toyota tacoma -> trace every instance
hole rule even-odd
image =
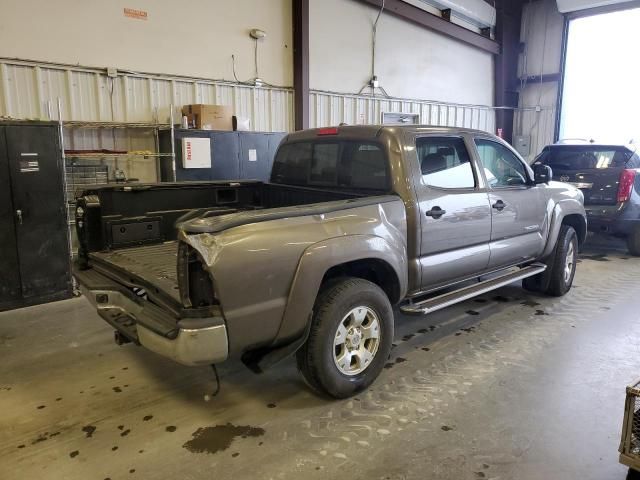
[[[586,237],[587,226],[582,193],[571,185],[552,181],[552,170],[546,165],[529,166],[507,143],[488,133],[466,129],[413,126],[344,126],[290,133],[278,148],[269,182],[248,181],[100,186],[83,191],[77,199],[76,222],[80,247],[74,273],[87,298],[94,303],[100,316],[115,329],[118,342],[133,342],[185,365],[209,365],[234,357],[258,372],[295,353],[299,369],[311,388],[337,398],[348,397],[368,387],[380,373],[389,356],[394,334],[393,305],[406,313],[425,314],[522,279],[524,288],[557,296],[568,293],[574,277],[578,249]]]

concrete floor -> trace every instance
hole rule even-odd
[[[329,401],[313,395],[304,386],[291,360],[259,377],[235,362],[220,366],[222,385],[221,394],[207,402],[203,396],[215,386],[209,368],[183,368],[134,346],[116,347],[111,330],[82,298],[0,314],[0,479],[94,479],[151,478],[186,479],[267,478],[480,479],[624,479],[627,472],[616,460],[626,385],[640,375],[639,283],[640,260],[617,252],[606,256],[588,249],[578,267],[575,289],[561,299],[532,296],[514,285],[426,317],[397,317],[397,339],[388,367],[369,391],[347,401]]]

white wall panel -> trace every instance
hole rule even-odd
[[[561,72],[562,52],[562,37],[564,26],[564,17],[558,11],[555,0],[535,0],[524,5],[521,39],[525,44],[525,51],[520,57],[520,76],[535,76]],[[547,145],[554,142],[558,92],[558,82],[532,82],[524,84],[519,93],[519,108],[516,112],[514,123],[514,135],[522,135],[530,137],[531,153],[529,157],[530,162]]]
[[[514,122],[514,135],[524,135],[530,137],[531,152],[528,160],[533,160],[541,151],[545,146],[554,142],[556,114],[557,90],[557,83],[551,81],[550,83],[536,84],[529,85],[521,94],[521,104],[534,107],[522,108],[516,111]],[[534,106],[539,104],[539,109]]]
[[[236,69],[239,79],[245,80],[254,76],[254,42],[248,35],[250,29],[259,28],[267,32],[267,37],[259,43],[259,76],[275,85],[292,85],[291,0],[191,0],[182,3],[172,0],[51,0],[1,0],[0,5],[0,57],[19,58],[102,68],[114,67],[118,69],[229,80],[233,79],[231,56],[235,54],[237,62]],[[148,12],[146,20],[130,18],[123,14],[126,7]]]
[[[444,36],[384,12],[380,18],[377,29],[376,73],[381,84],[389,95],[397,97],[433,99],[444,102],[470,104],[493,105],[494,87],[493,56],[489,53]],[[354,0],[312,0],[310,5],[310,87],[315,90],[356,94],[371,77],[372,27],[379,10]]]

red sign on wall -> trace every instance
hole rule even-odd
[[[145,11],[128,8],[124,8],[124,16],[131,18],[142,20],[147,20],[148,18],[148,13]]]

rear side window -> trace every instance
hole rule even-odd
[[[380,146],[374,143],[349,140],[336,141],[304,142],[285,144],[280,147],[274,161],[271,180],[274,183],[303,186],[374,191],[388,191],[391,185],[386,156]]]
[[[549,166],[553,169],[562,170],[581,170],[615,168],[624,168],[633,155],[630,151],[612,148],[596,148],[587,146],[585,147],[557,148],[550,148],[545,156],[538,159],[540,162]]]
[[[417,137],[416,142],[416,149],[424,183],[430,186],[449,189],[474,188],[476,184],[470,158],[463,139],[458,137]]]

